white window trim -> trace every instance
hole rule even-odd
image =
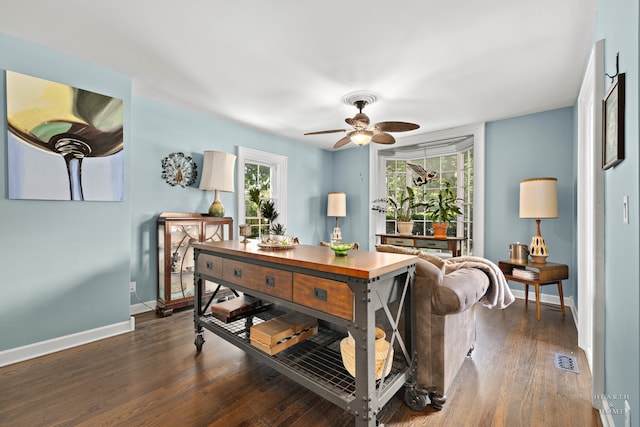
[[[239,193],[244,191],[244,166],[246,162],[259,164],[269,166],[274,168],[275,172],[272,178],[272,197],[278,201],[277,208],[279,214],[277,222],[282,224],[287,228],[287,157],[254,149],[238,146],[237,159],[238,157],[238,164],[236,170]],[[239,222],[244,220],[246,216],[244,198],[244,192],[237,197],[237,217]]]
[[[473,227],[474,245],[474,256],[484,257],[485,246],[484,231],[485,218],[484,206],[485,168],[485,123],[478,123],[465,126],[411,136],[397,139],[396,146],[408,146],[428,142],[433,142],[468,135],[474,135],[474,200],[472,201],[474,209]],[[369,153],[370,171],[369,206],[373,206],[373,200],[384,198],[386,186],[385,179],[385,157],[379,155],[379,151],[389,149],[387,145],[371,144]],[[376,234],[384,233],[384,218],[380,215],[376,215],[371,211],[369,217],[369,247],[374,248],[377,241]]]

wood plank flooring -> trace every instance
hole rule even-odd
[[[0,426],[221,426],[353,426],[353,417],[340,408],[299,386],[285,377],[207,331],[203,351],[198,355],[194,345],[192,312],[186,309],[164,319],[149,312],[136,317],[136,332],[115,337],[28,361],[0,368]],[[473,357],[466,360],[448,394],[448,402],[442,411],[417,412],[406,407],[401,391],[382,410],[379,419],[389,426],[600,426],[599,415],[591,406],[590,375],[584,354],[577,346],[577,333],[570,312],[563,319],[558,307],[543,304],[540,322],[535,318],[535,303],[526,308],[523,301],[519,300],[504,311],[480,308],[478,312],[477,341]],[[553,352],[577,357],[579,374],[554,368]]]

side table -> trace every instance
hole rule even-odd
[[[528,295],[529,285],[535,286],[536,306],[536,314],[537,320],[540,320],[540,286],[552,284],[557,284],[557,286],[563,318],[565,315],[565,310],[562,287],[562,280],[568,279],[568,266],[564,264],[552,263],[543,263],[523,262],[513,260],[499,261],[499,267],[507,279],[525,284],[525,305],[528,306]],[[524,268],[538,272],[538,279],[528,279],[514,276],[513,273],[514,268]]]

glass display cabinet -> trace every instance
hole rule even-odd
[[[199,242],[233,240],[233,219],[229,217],[214,217],[207,214],[195,213],[161,213],[157,220],[158,262],[158,291],[156,312],[165,316],[171,315],[174,309],[192,306],[194,299],[194,265],[193,242]],[[226,288],[218,288],[218,284],[211,282],[206,282],[205,294],[213,294],[217,289],[216,297],[224,298],[232,293]]]

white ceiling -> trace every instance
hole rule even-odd
[[[302,136],[306,132],[347,127],[343,120],[356,114],[356,108],[342,103],[343,95],[356,90],[371,90],[380,98],[363,110],[374,121],[406,121],[420,124],[421,129],[393,135],[399,137],[574,105],[589,52],[595,16],[595,0],[408,0],[404,1],[362,0],[328,0],[320,1],[286,0],[120,0],[98,1],[74,0],[0,0],[0,32],[61,51],[132,76],[135,94],[179,105],[329,150],[342,134]]]

